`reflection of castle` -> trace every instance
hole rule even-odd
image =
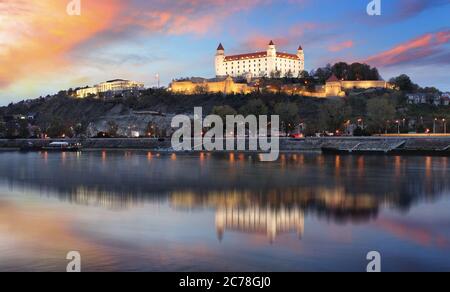
[[[252,207],[250,208],[221,208],[216,211],[216,227],[219,240],[222,240],[225,230],[240,231],[247,233],[262,233],[267,234],[271,241],[274,241],[278,233],[285,233],[296,232],[299,238],[301,238],[304,232],[304,212],[298,208],[292,208],[290,209],[283,207],[275,209],[267,208]]]

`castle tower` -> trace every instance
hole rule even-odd
[[[305,70],[305,57],[304,52],[302,46],[299,46],[298,50],[297,51],[297,56],[299,57],[300,61],[300,68],[299,66],[300,72],[301,72]]]
[[[216,76],[218,77],[222,76],[226,76],[225,67],[225,50],[222,44],[220,43],[217,49],[215,59],[215,66]]]
[[[276,57],[276,47],[273,41],[270,41],[269,45],[268,46],[267,53],[268,57]]]
[[[270,76],[279,70],[276,65],[276,60],[277,54],[276,47],[275,43],[271,40],[268,46],[267,53],[267,71],[268,77],[272,77]]]

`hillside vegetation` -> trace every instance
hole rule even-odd
[[[107,99],[97,99],[93,98],[77,99],[70,96],[72,91],[62,91],[55,95],[20,102],[0,108],[0,137],[30,137],[46,134],[55,138],[61,135],[72,136],[87,135],[86,131],[92,123],[107,122],[101,131],[108,132],[111,137],[127,131],[118,131],[117,127],[133,127],[122,122],[119,126],[115,124],[118,117],[126,121],[138,120],[141,116],[132,116],[137,112],[150,112],[154,115],[166,116],[176,114],[193,114],[193,107],[202,107],[204,114],[217,114],[223,116],[230,114],[275,114],[280,115],[283,131],[294,132],[300,129],[306,134],[312,135],[318,132],[327,132],[346,131],[351,124],[360,128],[359,134],[367,134],[391,132],[397,132],[398,128],[396,121],[401,121],[401,132],[415,131],[422,132],[434,126],[433,122],[435,118],[450,120],[449,106],[417,105],[408,105],[404,94],[412,90],[433,92],[437,89],[421,89],[408,80],[401,76],[393,81],[400,90],[376,89],[348,91],[345,98],[322,99],[299,96],[261,92],[246,95],[200,94],[188,95],[174,94],[164,89],[149,89],[133,95],[118,96]],[[152,119],[146,119],[149,129],[159,126],[151,124]],[[138,131],[142,133],[150,133],[140,124]],[[134,119],[124,119],[128,115]],[[96,134],[91,131],[89,135]]]

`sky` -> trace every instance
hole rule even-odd
[[[156,75],[160,75],[161,85],[167,86],[172,79],[191,76],[214,77],[214,55],[219,42],[223,43],[227,55],[265,50],[270,40],[274,40],[278,50],[295,53],[300,44],[304,50],[307,71],[339,61],[352,62],[364,62],[377,67],[385,80],[406,72],[420,86],[434,86],[443,91],[450,91],[450,0],[382,0],[381,16],[369,16],[365,10],[371,0],[123,0],[81,0],[81,16],[72,16],[67,13],[67,5],[74,0],[0,0],[0,105],[54,93],[60,90],[96,84],[103,81],[120,78],[144,82],[149,87],[158,85]]]

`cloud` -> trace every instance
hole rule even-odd
[[[386,67],[412,63],[425,65],[438,64],[443,61],[449,64],[448,55],[448,48],[445,47],[450,41],[450,30],[445,30],[434,33],[428,33],[421,36],[398,45],[393,48],[370,57],[366,59],[366,62],[372,65],[382,67]]]
[[[82,2],[82,16],[69,16],[66,12],[66,7],[69,2],[58,0],[49,0],[45,1],[35,0],[0,0],[0,7],[0,65],[0,86],[7,86],[19,79],[48,72],[54,72],[70,64],[70,60],[64,58],[65,54],[81,42],[85,41],[111,25],[121,6],[119,0],[100,0]]]
[[[412,18],[428,10],[449,4],[450,2],[449,0],[399,0],[395,8],[395,12],[391,19],[402,20]]]
[[[354,46],[354,42],[350,40],[348,41],[346,41],[329,46],[328,49],[331,52],[338,52],[347,49],[352,48]]]
[[[276,37],[267,35],[269,34],[259,32],[253,33],[246,37],[244,41],[240,43],[239,47],[243,50],[258,50],[265,49],[270,41],[273,40],[276,45],[280,48],[281,47],[293,46],[297,47],[305,42],[309,44],[313,42],[309,35],[313,33],[316,37],[320,34],[314,34],[313,32],[323,25],[311,22],[307,22],[305,23],[300,23],[293,26],[289,29],[282,32],[284,33],[277,33]],[[306,41],[307,39],[312,41]]]
[[[380,219],[376,224],[376,226],[393,235],[404,240],[408,241],[413,242],[422,246],[430,246],[448,249],[450,247],[450,243],[444,234],[439,233],[431,226],[422,226],[413,222],[409,222],[386,218],[388,219]]]
[[[247,0],[231,2],[227,0],[181,0],[173,1],[161,0],[145,1],[141,0],[139,1],[134,1],[129,5],[116,26],[116,30],[123,30],[138,27],[154,33],[162,33],[174,35],[189,34],[189,33],[201,35],[205,34],[213,29],[219,23],[230,15],[248,10],[258,5],[264,5],[272,2],[272,0]]]
[[[71,52],[85,46],[99,48],[126,37],[135,36],[141,31],[150,34],[184,35],[186,34],[203,35],[213,30],[223,20],[233,14],[244,12],[257,5],[263,5],[273,0],[244,0],[231,3],[225,0],[179,0],[175,1],[159,0],[146,1],[142,0],[123,1],[119,0],[99,0],[91,1],[81,0],[82,7],[81,16],[69,16],[66,12],[66,7],[69,1],[57,0],[0,0],[0,65],[0,88],[5,88],[21,80],[38,76],[43,79],[45,75],[54,75],[68,68],[74,69],[80,61],[71,57],[78,55]]]

